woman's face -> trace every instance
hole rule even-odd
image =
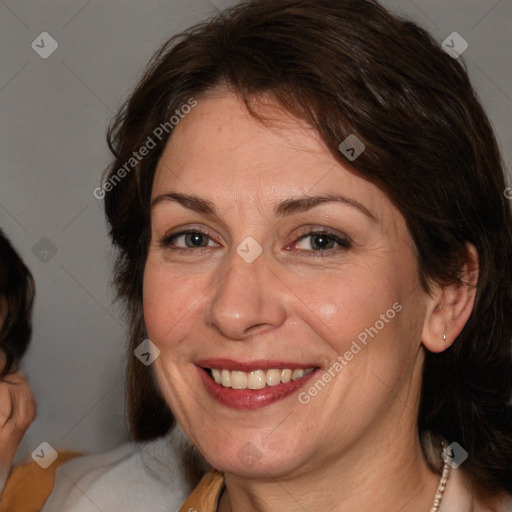
[[[256,105],[257,111],[273,121],[265,125],[250,115],[241,101],[231,94],[218,92],[198,99],[198,105],[176,126],[156,171],[152,193],[151,238],[144,276],[144,314],[149,338],[161,352],[153,364],[160,388],[185,432],[214,467],[242,475],[282,475],[318,469],[354,448],[414,432],[423,358],[421,340],[428,298],[420,286],[411,241],[403,218],[381,190],[336,161],[311,128],[285,114],[269,99]],[[291,370],[313,368],[313,372],[289,382]],[[216,384],[210,374],[219,372],[224,383]]]

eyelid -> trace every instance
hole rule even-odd
[[[315,225],[311,225],[299,229],[299,232],[294,234],[296,241],[308,235],[318,235],[323,234],[328,235],[335,239],[339,239],[340,241],[345,243],[349,245],[353,245],[353,241],[350,236],[349,236],[343,232],[330,228],[323,226]]]
[[[165,247],[170,245],[170,241],[174,238],[188,234],[193,233],[199,233],[207,236],[211,240],[218,244],[211,232],[205,228],[200,228],[191,226],[189,227],[185,227],[177,228],[177,230],[166,234],[160,238],[158,242],[160,246]],[[175,249],[184,249],[179,247]]]
[[[350,249],[353,245],[353,241],[348,235],[329,228],[316,226],[317,227],[311,226],[303,228],[299,234],[295,234],[295,241],[288,245],[287,248],[293,244],[297,244],[305,238],[310,236],[312,237],[320,235],[326,235],[332,239],[338,244],[338,248],[315,251],[312,250],[296,249],[295,252],[308,254],[308,255],[317,257],[319,256],[335,256],[341,251]]]
[[[321,250],[294,249],[293,252],[307,257],[322,258],[340,256],[340,252],[346,251],[352,248],[353,243],[351,238],[345,234],[323,226],[310,226],[301,227],[298,233],[294,233],[294,240],[285,246],[285,250],[296,244],[300,243],[305,238],[321,235],[325,235],[331,238],[339,247]],[[195,254],[198,255],[209,251],[213,247],[209,246],[187,247],[171,246],[171,240],[193,233],[199,233],[205,235],[211,241],[219,245],[208,229],[202,227],[189,226],[179,228],[172,232],[167,234],[159,240],[159,246],[164,249],[170,249],[176,254],[191,255]]]
[[[310,225],[299,229],[299,232],[294,235],[298,237],[303,236],[309,234],[326,234],[331,235],[335,237],[341,238],[347,241],[352,241],[350,237],[344,233],[327,227],[316,225]]]

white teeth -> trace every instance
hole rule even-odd
[[[282,383],[287,383],[293,380],[299,379],[313,372],[314,368],[306,369],[270,369],[266,371],[262,370],[257,370],[249,372],[231,371],[224,369],[211,369],[213,380],[224,387],[229,387],[233,389],[262,389],[268,386],[276,386]]]
[[[231,383],[231,372],[223,369],[221,375],[222,386],[226,387],[230,387]]]
[[[217,369],[212,369],[212,375],[214,379],[214,380],[217,384],[221,384],[222,380],[221,373],[221,371]]]
[[[281,372],[281,382],[284,383],[290,382],[292,373],[292,370],[290,369],[283,369]]]
[[[265,372],[261,370],[256,370],[258,371],[253,371],[248,374],[247,383],[247,387],[250,389],[263,389],[266,385],[266,376]]]
[[[247,387],[248,378],[246,373],[238,371],[232,371],[231,374],[231,387],[234,389],[246,389]],[[222,371],[226,371],[228,370],[224,370]]]
[[[304,370],[302,369],[296,369],[294,370],[293,370],[291,378],[292,380],[296,380],[303,377],[304,375]]]
[[[268,369],[266,373],[266,384],[269,386],[273,386],[277,385],[281,383],[281,374],[280,370],[276,369]]]

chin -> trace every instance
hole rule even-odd
[[[294,473],[302,467],[302,459],[296,452],[292,452],[289,447],[282,443],[281,448],[282,451],[276,451],[273,447],[262,450],[249,440],[232,443],[224,450],[219,450],[219,446],[212,447],[204,456],[211,465],[222,472],[231,473],[243,478],[257,479],[276,478],[280,478],[285,477],[291,473]]]

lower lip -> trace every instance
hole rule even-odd
[[[209,394],[219,402],[227,406],[238,409],[249,409],[249,410],[262,408],[287,397],[292,394],[301,387],[317,373],[318,369],[299,379],[285,383],[281,383],[275,386],[267,386],[262,389],[244,389],[238,390],[226,387],[216,383],[202,367],[196,366],[200,376]]]

